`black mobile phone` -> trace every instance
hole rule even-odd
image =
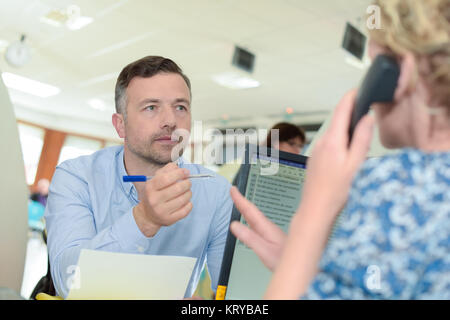
[[[368,71],[359,89],[351,119],[349,130],[349,141],[351,141],[356,125],[361,118],[368,113],[371,105],[376,102],[392,102],[400,73],[400,68],[394,57],[380,54],[376,57]]]

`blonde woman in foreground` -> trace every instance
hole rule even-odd
[[[372,104],[376,119],[368,115],[358,123],[352,143],[348,146],[348,125],[356,94],[354,90],[345,95],[335,110],[330,128],[316,144],[309,162],[301,203],[293,219],[287,236],[234,188],[231,192],[234,202],[249,224],[250,228],[234,221],[230,228],[237,237],[255,251],[264,263],[274,274],[265,295],[265,299],[450,299],[450,0],[379,0],[374,3],[381,8],[381,30],[370,30],[369,53],[372,59],[379,54],[394,55],[402,68],[393,104]],[[381,142],[387,148],[401,148],[398,153],[364,162],[370,144],[374,122],[379,126]],[[337,216],[346,207],[331,242],[327,241]]]

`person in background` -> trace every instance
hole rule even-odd
[[[264,297],[268,299],[295,299],[300,298],[316,299],[450,299],[450,0],[379,0],[374,3],[380,8],[382,29],[370,29],[369,55],[373,60],[379,53],[395,57],[401,69],[393,103],[373,103],[374,116],[367,115],[359,122],[350,145],[348,130],[357,90],[347,93],[336,108],[329,129],[317,142],[309,160],[301,202],[292,222],[287,236],[234,188],[231,192],[234,202],[251,228],[236,222],[231,223],[231,231],[243,242],[255,251],[267,267],[275,272]],[[400,148],[398,153],[365,161],[371,140],[374,122],[378,125],[382,144],[389,148]],[[344,206],[344,211],[332,240],[328,242],[329,235],[338,214]]]
[[[124,138],[124,145],[105,148],[91,155],[65,161],[57,167],[52,180],[45,216],[48,233],[48,246],[52,278],[58,295],[65,298],[69,291],[70,266],[76,265],[82,249],[98,250],[136,254],[184,256],[198,258],[185,293],[186,298],[192,297],[202,270],[206,262],[212,281],[212,288],[216,289],[221,265],[232,208],[232,203],[229,193],[230,185],[224,178],[197,164],[191,164],[184,160],[178,151],[172,152],[180,140],[176,133],[191,131],[191,90],[190,81],[174,61],[160,56],[148,56],[131,63],[122,70],[117,80],[115,92],[116,112],[112,117],[113,124],[120,138]],[[142,175],[153,177],[145,182],[123,182],[124,175]],[[189,179],[190,174],[212,174],[208,179]]]
[[[267,147],[277,149],[281,151],[297,154],[300,154],[301,151],[306,142],[304,130],[297,126],[286,122],[281,122],[274,125],[269,132],[267,136],[265,144]],[[278,130],[279,134],[278,141],[272,142],[272,130]]]
[[[48,179],[43,178],[38,181],[37,185],[37,189],[35,193],[31,194],[30,199],[33,201],[39,202],[41,204],[45,207],[47,203],[47,201],[49,190],[50,183]]]
[[[31,194],[28,205],[28,224],[31,230],[42,231],[45,229],[45,224],[43,218],[47,201],[50,183],[48,179],[43,178],[38,181],[37,186],[36,192]]]
[[[266,139],[266,140],[261,144],[270,148],[275,148],[287,152],[298,154],[300,153],[305,144],[306,140],[305,134],[303,129],[293,124],[285,122],[281,122],[274,125],[268,133]],[[218,172],[221,175],[234,185],[238,183],[239,172],[241,165],[241,159],[236,159],[234,162],[226,163],[219,167]],[[202,280],[199,284],[199,289],[207,293],[203,296],[207,297],[213,294],[209,288],[209,280],[206,274],[206,270],[205,269],[202,275]],[[271,132],[274,129],[279,131],[279,140],[272,143]]]
[[[303,129],[293,124],[285,122],[281,122],[274,125],[269,131],[265,140],[261,145],[271,148],[279,149],[281,151],[300,154],[306,142],[305,133]],[[242,159],[236,159],[234,162],[226,163],[219,168],[218,173],[223,176],[234,185],[236,184],[241,164]],[[278,130],[278,141],[272,141],[272,130]]]

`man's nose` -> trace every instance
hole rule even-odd
[[[176,125],[176,119],[174,111],[171,107],[167,106],[162,108],[162,111],[160,115],[160,127],[175,127]]]

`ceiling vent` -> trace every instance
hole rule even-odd
[[[347,22],[343,39],[342,46],[345,50],[360,60],[362,60],[364,56],[365,49],[366,43],[366,36],[362,33],[356,28],[354,26]]]
[[[236,66],[238,68],[250,73],[252,72],[254,68],[255,56],[254,54],[244,49],[237,46],[236,45],[234,52],[233,58],[232,61],[232,65]]]

